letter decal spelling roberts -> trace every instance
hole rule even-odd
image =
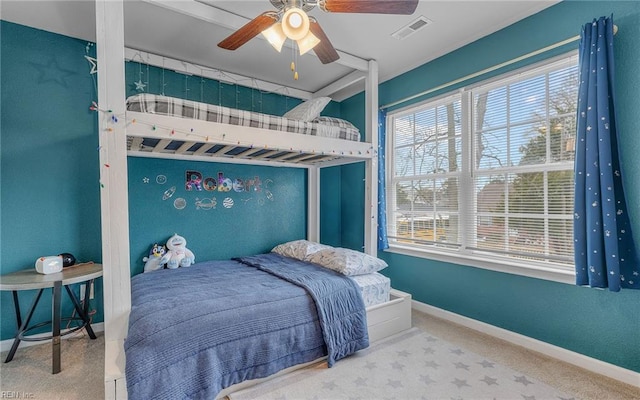
[[[203,189],[201,185],[202,181],[202,177],[203,178],[201,173],[197,171],[186,171],[186,179],[185,188],[187,191],[191,191],[194,187],[196,191],[202,191]]]
[[[201,172],[194,170],[187,170],[185,174],[185,189],[188,191],[196,190],[194,191],[212,191],[227,192],[234,191],[239,193],[244,192],[262,192],[262,182],[259,176],[256,176],[252,179],[247,179],[237,178],[233,179],[225,177],[223,172],[218,172],[217,177],[204,177]]]
[[[217,187],[217,182],[215,178],[212,177],[208,177],[204,179],[203,184],[205,190],[208,191],[215,191]]]
[[[218,175],[218,191],[223,192],[228,192],[232,189],[233,185],[231,179],[227,178],[225,178],[223,172],[219,172]]]

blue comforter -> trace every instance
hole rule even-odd
[[[285,368],[327,356],[330,366],[339,359],[368,346],[366,312],[357,287],[353,281],[333,271],[308,263],[271,253],[231,260],[198,263],[188,268],[162,270],[132,277],[132,307],[129,322],[129,333],[125,343],[127,388],[130,399],[213,399],[224,388],[245,380],[265,377]]]

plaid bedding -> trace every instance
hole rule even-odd
[[[150,113],[196,119],[227,124],[268,129],[273,130],[349,140],[360,141],[360,133],[358,129],[338,122],[332,123],[330,119],[325,119],[320,123],[287,119],[282,117],[241,110],[176,98],[150,94],[139,94],[127,98],[127,110],[132,111]]]

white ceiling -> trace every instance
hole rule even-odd
[[[441,1],[421,0],[415,13],[409,16],[363,14],[325,13],[316,7],[308,13],[315,17],[342,57],[339,61],[324,66],[312,53],[296,57],[299,80],[295,82],[289,65],[294,58],[292,47],[286,47],[278,54],[260,35],[233,52],[218,48],[217,43],[248,21],[262,12],[275,9],[268,0],[125,0],[125,45],[130,48],[189,62],[201,66],[233,73],[313,93],[355,70],[352,64],[372,59],[378,61],[379,81],[383,82],[538,12],[558,2],[554,0],[527,1],[523,0],[499,1]],[[92,0],[57,1],[53,0],[1,0],[0,5],[0,18],[9,21],[95,42],[95,6]],[[404,40],[394,39],[391,34],[420,16],[424,16],[433,22]],[[345,97],[354,89],[335,97]]]

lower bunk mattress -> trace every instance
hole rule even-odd
[[[391,287],[389,278],[377,272],[373,273],[353,276],[348,277],[353,280],[358,286],[366,308],[369,307],[388,302],[390,299],[390,293]]]
[[[132,306],[129,322],[129,331],[125,343],[127,392],[129,399],[213,399],[223,389],[239,382],[266,377],[286,368],[326,356],[330,364],[369,345],[365,306],[358,286],[354,280],[317,265],[271,253],[238,259],[198,263],[187,268],[161,270],[134,276],[132,280]]]

